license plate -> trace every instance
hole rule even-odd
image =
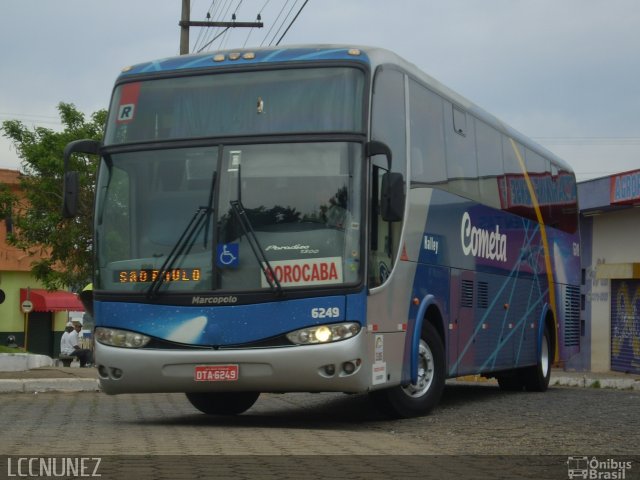
[[[239,369],[238,365],[202,365],[195,367],[194,380],[200,382],[238,381],[239,376]]]

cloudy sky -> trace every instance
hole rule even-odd
[[[380,46],[393,50],[448,86],[568,161],[582,180],[640,167],[640,63],[637,50],[640,36],[640,0],[310,0],[281,43],[339,43]],[[59,128],[56,106],[60,101],[71,102],[86,114],[107,107],[112,85],[122,66],[178,54],[181,0],[0,0],[0,60],[0,120],[18,119],[30,126]],[[235,10],[238,21],[253,21],[261,11],[264,29],[236,29],[214,40],[208,49],[266,45],[277,41],[305,0],[214,0],[211,19],[228,21]],[[7,140],[0,137],[0,168],[19,168],[20,160]],[[191,50],[200,49],[220,31],[191,29]],[[204,20],[212,0],[192,0],[192,20]]]

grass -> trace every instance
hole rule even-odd
[[[5,346],[0,345],[0,353],[26,353],[24,349],[22,348],[13,348]]]
[[[590,387],[593,388],[601,388],[601,385],[599,380],[595,380],[595,381],[591,383]]]

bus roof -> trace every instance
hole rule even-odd
[[[344,61],[359,62],[369,66],[372,72],[380,65],[396,65],[436,93],[465,110],[473,116],[492,126],[522,145],[549,159],[561,169],[565,171],[574,171],[565,161],[524,135],[504,123],[494,116],[455,92],[398,55],[386,49],[375,47],[355,45],[292,45],[284,47],[243,48],[170,57],[147,62],[124,68],[118,80],[124,80],[128,77],[141,75],[184,70],[210,70],[228,67],[240,67],[244,65],[256,65],[322,61]]]

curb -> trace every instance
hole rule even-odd
[[[588,374],[580,375],[565,375],[552,373],[549,385],[550,387],[557,386],[588,388],[619,389],[620,390],[633,390],[640,391],[640,379],[619,377],[605,377],[597,375]],[[486,378],[479,375],[469,375],[447,380],[453,383],[476,383],[493,385],[497,385],[497,381],[492,378]]]
[[[10,379],[0,380],[0,393],[34,393],[34,394],[46,392],[95,392],[100,390],[98,379],[82,378],[74,378],[70,379],[64,378],[58,378],[56,379]]]
[[[640,391],[640,381],[630,378],[600,378],[588,375],[580,377],[551,376],[550,386],[565,386],[589,388],[602,388],[626,390],[636,390]]]

